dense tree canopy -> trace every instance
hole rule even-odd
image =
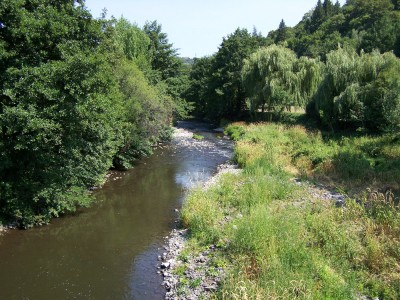
[[[203,118],[207,115],[207,109],[209,101],[212,95],[212,91],[210,87],[211,83],[210,81],[212,69],[211,69],[213,62],[214,57],[205,57],[201,58],[196,58],[192,67],[190,74],[190,84],[186,92],[186,96],[187,100],[195,104],[194,115],[198,117]]]
[[[245,29],[237,29],[234,33],[223,39],[218,51],[212,59],[196,60],[191,76],[193,84],[200,88],[196,93],[201,97],[195,101],[199,101],[202,107],[198,110],[204,112],[209,119],[216,121],[221,118],[233,118],[239,115],[246,106],[245,101],[246,98],[244,88],[241,79],[241,72],[245,58],[246,58],[259,47],[266,43],[265,39],[255,31],[252,35]],[[203,73],[206,77],[203,79],[199,78]],[[208,71],[203,70],[207,63]]]
[[[178,59],[177,54],[177,50],[169,43],[168,38],[166,33],[162,32],[162,27],[156,20],[151,22],[147,22],[144,26],[144,31],[150,39],[150,44],[148,45],[148,49],[151,59],[151,63],[153,70],[157,71],[160,80],[165,80],[171,77],[176,77],[179,73],[181,66],[182,62]]]
[[[150,46],[150,39],[147,34],[136,25],[132,24],[127,20],[121,17],[115,24],[115,33],[113,36],[113,41],[116,45],[117,49],[126,56],[127,59],[134,61],[136,65],[140,67],[143,72],[148,73],[151,71],[152,56],[149,54],[148,50]]]
[[[325,70],[325,77],[314,97],[315,105],[315,110],[323,122],[332,127],[336,125],[350,125],[367,128],[376,131],[387,131],[398,130],[400,127],[400,60],[391,53],[387,53],[382,55],[375,51],[369,54],[362,53],[359,55],[353,50],[339,49],[328,54]]]
[[[293,107],[304,107],[307,102],[317,89],[321,75],[319,62],[305,57],[298,59],[295,53],[289,49],[281,46],[272,46],[260,49],[251,55],[245,62],[242,72],[243,82],[249,97],[249,107],[250,111],[254,116],[260,107],[263,113],[266,109],[270,111],[283,111],[283,109]]]
[[[176,58],[175,52],[161,53],[148,51],[152,41],[146,32],[124,19],[116,20],[94,20],[81,1],[19,0],[5,0],[0,2],[0,65],[2,73],[0,80],[0,217],[15,220],[22,226],[45,223],[52,217],[75,210],[76,206],[89,204],[90,200],[87,190],[103,181],[105,174],[110,167],[125,168],[130,167],[133,160],[142,155],[150,153],[153,145],[168,136],[174,110],[177,106],[171,93],[166,94],[165,89],[151,84],[149,80],[154,72],[170,74],[171,66],[161,65],[153,69],[154,62],[169,59],[173,62]]]
[[[191,73],[191,85],[186,95],[196,104],[195,111],[201,116],[205,116],[215,121],[225,118],[233,119],[250,113],[254,118],[258,110],[279,111],[294,106],[307,107],[307,111],[332,128],[336,126],[359,126],[372,130],[394,130],[399,127],[398,119],[395,115],[398,111],[397,85],[398,61],[393,54],[381,54],[390,51],[400,56],[400,14],[397,0],[348,0],[342,8],[338,0],[334,3],[330,0],[318,0],[314,8],[304,15],[303,19],[293,28],[287,27],[283,19],[277,29],[270,32],[265,39],[256,31],[250,36],[247,31],[239,29],[224,39],[217,53],[211,57],[196,60]],[[365,77],[363,72],[372,72],[375,76]],[[336,74],[341,81],[333,80],[332,74]],[[262,48],[273,43],[280,45]],[[342,82],[343,86],[339,88],[337,82]],[[239,80],[240,75],[243,81]]]

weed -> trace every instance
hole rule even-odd
[[[221,288],[215,296],[221,299],[357,299],[360,295],[382,299],[398,299],[400,295],[400,239],[400,215],[399,200],[395,195],[399,191],[400,173],[400,143],[398,137],[387,135],[379,137],[359,136],[329,136],[320,132],[311,132],[303,127],[261,123],[256,125],[232,124],[225,129],[237,140],[235,152],[237,161],[244,169],[240,175],[225,174],[217,184],[206,191],[198,190],[191,193],[182,211],[183,223],[191,229],[193,239],[198,248],[212,243],[223,246],[223,251],[213,259],[209,273],[223,267],[227,274]],[[334,184],[359,200],[346,199],[346,208],[338,208],[324,200],[305,201],[310,197],[306,187],[297,185],[290,180],[293,174]],[[227,269],[228,261],[235,261],[234,267]],[[189,285],[198,284],[194,282],[185,282]]]
[[[193,139],[200,140],[204,139],[204,136],[197,134],[193,134]]]
[[[195,279],[194,279],[189,282],[189,286],[192,288],[196,288],[196,287],[200,286],[201,282],[202,282],[201,278],[197,278]]]

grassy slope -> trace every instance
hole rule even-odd
[[[190,228],[192,236],[189,244],[201,247],[215,243],[221,248],[221,265],[229,266],[226,279],[215,297],[229,299],[355,299],[360,295],[377,296],[381,299],[400,299],[400,213],[397,204],[393,202],[391,197],[376,193],[369,197],[361,192],[367,186],[390,185],[397,190],[400,177],[400,142],[395,136],[324,139],[320,132],[310,133],[300,126],[285,127],[281,125],[265,124],[251,125],[235,124],[228,127],[228,131],[237,142],[236,159],[244,169],[241,175],[225,175],[219,184],[206,191],[197,190],[191,193],[182,212],[183,223]],[[348,198],[346,208],[336,208],[330,202],[317,199],[304,185],[296,185],[291,179],[295,176],[306,176],[334,184],[343,190],[358,196],[363,203],[359,204]]]

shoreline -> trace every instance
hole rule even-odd
[[[215,260],[221,250],[217,245],[211,244],[205,249],[201,251],[193,251],[189,250],[189,238],[190,232],[188,228],[182,228],[178,226],[178,228],[172,229],[164,241],[162,254],[158,256],[157,272],[162,278],[162,285],[165,290],[165,299],[198,299],[201,295],[202,299],[207,299],[211,293],[216,291],[224,275],[226,270],[220,266],[216,265]],[[218,165],[215,173],[204,182],[199,182],[187,189],[189,193],[194,189],[200,187],[205,190],[218,183],[221,176],[227,173],[237,173],[241,172],[237,165],[232,164],[228,158],[226,162]],[[197,140],[193,138],[194,133],[184,128],[174,128],[173,142],[186,145],[195,144],[200,147],[210,147],[209,142],[202,140]],[[180,224],[181,220],[179,215],[174,223]],[[217,134],[221,131],[215,131]]]
[[[157,267],[157,273],[164,278],[162,284],[166,291],[165,299],[169,300],[178,299],[198,299],[201,295],[201,299],[209,299],[210,295],[217,290],[223,278],[225,277],[227,269],[217,264],[219,252],[224,250],[213,243],[200,251],[193,251],[189,249],[189,237],[190,233],[188,228],[178,228],[172,230],[169,235],[165,237],[164,252],[158,257],[159,263]],[[201,185],[202,189],[206,190],[212,186],[216,185],[224,174],[239,174],[242,170],[235,164],[228,162],[217,165],[217,172]],[[176,221],[180,224],[180,216]],[[184,251],[188,249],[188,252]]]
[[[169,235],[165,237],[162,254],[158,256],[157,272],[162,278],[162,285],[165,290],[165,295],[164,299],[170,300],[177,299],[210,299],[220,287],[222,281],[228,274],[231,267],[230,262],[215,263],[222,260],[226,249],[214,244],[210,244],[199,248],[191,244],[189,228],[179,227],[170,231]],[[333,190],[324,185],[293,177],[291,180],[293,184],[303,186],[307,192],[308,197],[298,199],[292,203],[299,205],[304,202],[312,203],[319,199],[326,203],[331,203],[338,208],[346,206],[346,196]],[[204,191],[213,186],[218,185],[222,176],[228,173],[239,175],[242,171],[239,166],[233,163],[229,161],[222,164],[218,165],[215,174],[202,183],[188,189],[189,193],[200,186]],[[179,142],[188,143],[193,134],[185,129],[178,129],[177,133]],[[227,223],[234,220],[236,216],[229,215],[225,217]],[[174,223],[181,224],[181,219],[180,215]],[[241,218],[240,214],[236,217]]]
[[[169,235],[165,237],[165,242],[163,246],[164,252],[158,258],[157,273],[164,278],[162,284],[166,291],[165,300],[184,299],[209,299],[213,292],[217,291],[220,284],[231,266],[217,267],[213,261],[219,254],[226,250],[213,244],[208,245],[207,249],[201,251],[190,249],[189,239],[190,233],[189,228],[178,228],[172,230]],[[309,196],[308,199],[299,199],[299,203],[306,201],[312,203],[317,199],[322,200],[327,203],[331,203],[337,207],[345,207],[346,203],[346,196],[331,189],[321,184],[312,183],[307,180],[301,180],[297,178],[292,179],[294,184],[305,187]],[[239,169],[238,165],[227,162],[217,167],[217,172],[205,182],[200,185],[205,191],[212,186],[218,184],[221,177],[225,174],[239,174],[243,169]],[[227,216],[227,222],[235,217]],[[181,220],[179,216],[175,222],[179,224]],[[187,271],[181,271],[184,267]]]

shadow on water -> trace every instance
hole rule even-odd
[[[114,172],[106,184],[94,194],[99,201],[92,208],[80,210],[77,214],[54,220],[50,225],[25,231],[14,230],[0,237],[0,299],[163,299],[164,292],[160,285],[162,280],[156,273],[156,259],[162,245],[164,236],[172,229],[176,215],[173,209],[181,207],[185,189],[197,181],[204,181],[216,170],[216,166],[230,158],[232,154],[230,142],[216,137],[205,125],[183,122],[178,125],[197,131],[206,137],[202,142],[189,139],[175,141],[162,149],[157,149],[153,155],[140,161],[134,169],[123,173]]]

